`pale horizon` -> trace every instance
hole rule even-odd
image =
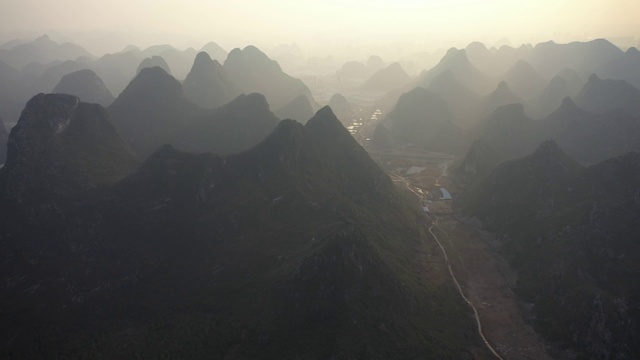
[[[4,0],[0,17],[0,38],[3,42],[16,38],[48,34],[55,40],[76,42],[97,56],[107,52],[120,51],[127,43],[141,47],[167,43],[179,48],[200,47],[209,41],[214,41],[228,50],[250,44],[270,48],[283,44],[297,43],[310,56],[352,51],[354,55],[379,48],[396,47],[388,52],[402,52],[401,44],[424,51],[434,51],[453,46],[462,47],[473,41],[481,41],[490,47],[506,38],[514,46],[552,40],[560,43],[605,38],[622,47],[638,46],[640,24],[634,16],[640,12],[640,2],[633,0],[600,1],[596,0],[535,1],[477,0],[422,1],[410,0],[389,1],[383,0],[366,1],[362,0],[339,1],[283,0],[275,3],[257,0],[232,1],[228,0],[215,1],[191,0],[182,2],[142,0],[134,1],[117,0],[106,2],[74,0],[44,1],[32,0]]]

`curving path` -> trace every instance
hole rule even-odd
[[[471,301],[466,297],[453,271],[446,251],[435,234],[432,230],[435,225],[437,228],[437,217],[435,221],[428,229],[429,233],[432,235],[442,252],[446,261],[449,273],[455,284],[460,295],[473,311],[477,326],[478,333],[487,347],[497,359],[504,360],[487,340],[483,331],[481,322],[478,311]],[[422,195],[411,188],[408,180],[401,176],[392,174],[392,177],[397,178],[393,181],[400,181],[404,182],[406,187],[422,201]],[[446,173],[446,165],[444,170]]]
[[[497,359],[504,360],[496,351],[488,341],[485,336],[483,332],[480,318],[478,312],[476,308],[470,300],[465,296],[463,291],[453,271],[446,251],[432,230],[434,226],[437,226],[437,218],[433,225],[428,228],[429,233],[431,234],[440,248],[443,254],[447,264],[448,270],[457,288],[459,293],[466,303],[472,308],[476,322],[477,326],[478,333],[487,347],[493,354]]]

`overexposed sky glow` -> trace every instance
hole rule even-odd
[[[242,39],[246,41],[281,43],[319,38],[326,39],[345,37],[365,41],[416,40],[427,37],[433,37],[470,40],[507,37],[516,42],[529,41],[535,37],[550,39],[555,36],[571,38],[626,36],[640,38],[640,0],[182,0],[0,0],[0,33],[58,30],[64,32],[100,30],[127,32],[167,33],[188,35],[200,39],[217,39],[222,42]]]

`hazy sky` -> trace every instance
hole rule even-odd
[[[200,40],[208,39],[222,42],[288,43],[313,39],[328,41],[356,40],[361,42],[404,40],[414,41],[447,40],[485,40],[506,37],[516,43],[557,38],[561,40],[619,36],[640,37],[640,0],[181,0],[0,0],[0,33],[6,35],[18,31],[45,31],[56,30],[64,32],[95,30],[115,30],[123,32],[166,33],[188,35]]]

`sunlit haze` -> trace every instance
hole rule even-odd
[[[274,1],[256,0],[189,0],[183,1],[153,0],[113,0],[109,1],[65,0],[2,0],[0,7],[0,40],[5,41],[19,35],[27,37],[46,32],[83,44],[97,34],[118,33],[103,39],[102,49],[95,45],[88,48],[93,52],[115,51],[114,47],[129,43],[143,46],[155,43],[171,43],[177,46],[201,46],[204,42],[213,40],[228,48],[252,43],[267,46],[296,42],[307,52],[320,52],[324,48],[343,46],[363,46],[409,42],[423,45],[432,49],[449,46],[463,46],[470,41],[479,40],[491,45],[505,38],[515,45],[550,40],[563,42],[603,37],[618,39],[622,46],[635,46],[640,32],[640,22],[636,20],[640,10],[640,2],[636,0],[518,0],[349,0],[345,1],[285,0]]]

